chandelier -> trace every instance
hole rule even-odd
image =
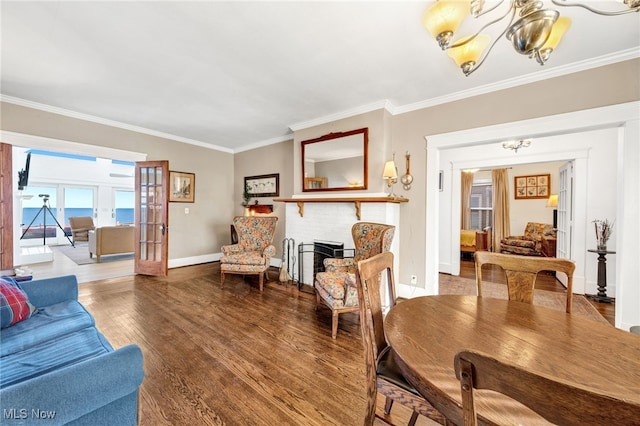
[[[540,65],[544,65],[571,24],[570,18],[560,16],[558,11],[545,8],[542,1],[530,0],[500,0],[490,7],[486,7],[485,0],[439,0],[425,11],[423,18],[423,25],[437,41],[442,50],[447,50],[449,55],[467,76],[480,67],[498,40],[505,36],[510,41],[517,52],[536,60]],[[510,5],[503,14],[488,22],[473,35],[460,38],[454,42],[453,37],[465,18],[469,15],[478,18],[488,16],[494,11],[499,12],[499,7],[506,2]],[[550,0],[554,5],[581,7],[599,15],[612,16],[640,11],[640,0],[621,0],[627,7],[618,11],[602,11],[586,5],[565,0]],[[499,22],[506,22],[506,26],[492,43],[489,35],[481,32]]]
[[[515,151],[513,152],[517,153],[518,149],[523,148],[529,147],[531,143],[531,140],[519,140],[515,141],[507,141],[502,143],[502,147],[505,149],[509,149]]]

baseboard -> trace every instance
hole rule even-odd
[[[222,256],[222,253],[215,253],[211,254],[174,259],[169,259],[168,264],[168,268],[175,268],[194,265],[199,264],[212,262],[219,261]],[[272,258],[270,261],[270,266],[279,268],[282,262],[281,259]]]

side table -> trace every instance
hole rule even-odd
[[[615,301],[615,298],[608,297],[606,293],[606,254],[615,254],[615,251],[599,250],[595,249],[589,249],[588,252],[597,253],[598,255],[598,273],[597,277],[598,293],[595,295],[589,295],[590,298],[598,302],[607,303],[611,303]]]

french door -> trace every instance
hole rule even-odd
[[[138,274],[162,276],[166,276],[168,272],[168,176],[168,161],[149,161],[147,162],[137,162],[135,169],[136,205],[135,224],[135,245],[134,272]]]
[[[559,172],[557,216],[558,220],[557,227],[557,238],[556,257],[566,259],[571,259],[572,232],[573,230],[573,196],[574,174],[573,162],[569,162],[561,166]],[[567,277],[563,274],[557,274],[558,279],[566,288],[567,282]]]

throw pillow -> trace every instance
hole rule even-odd
[[[0,328],[6,328],[26,319],[30,317],[37,309],[29,302],[28,297],[16,281],[9,277],[0,277]]]

